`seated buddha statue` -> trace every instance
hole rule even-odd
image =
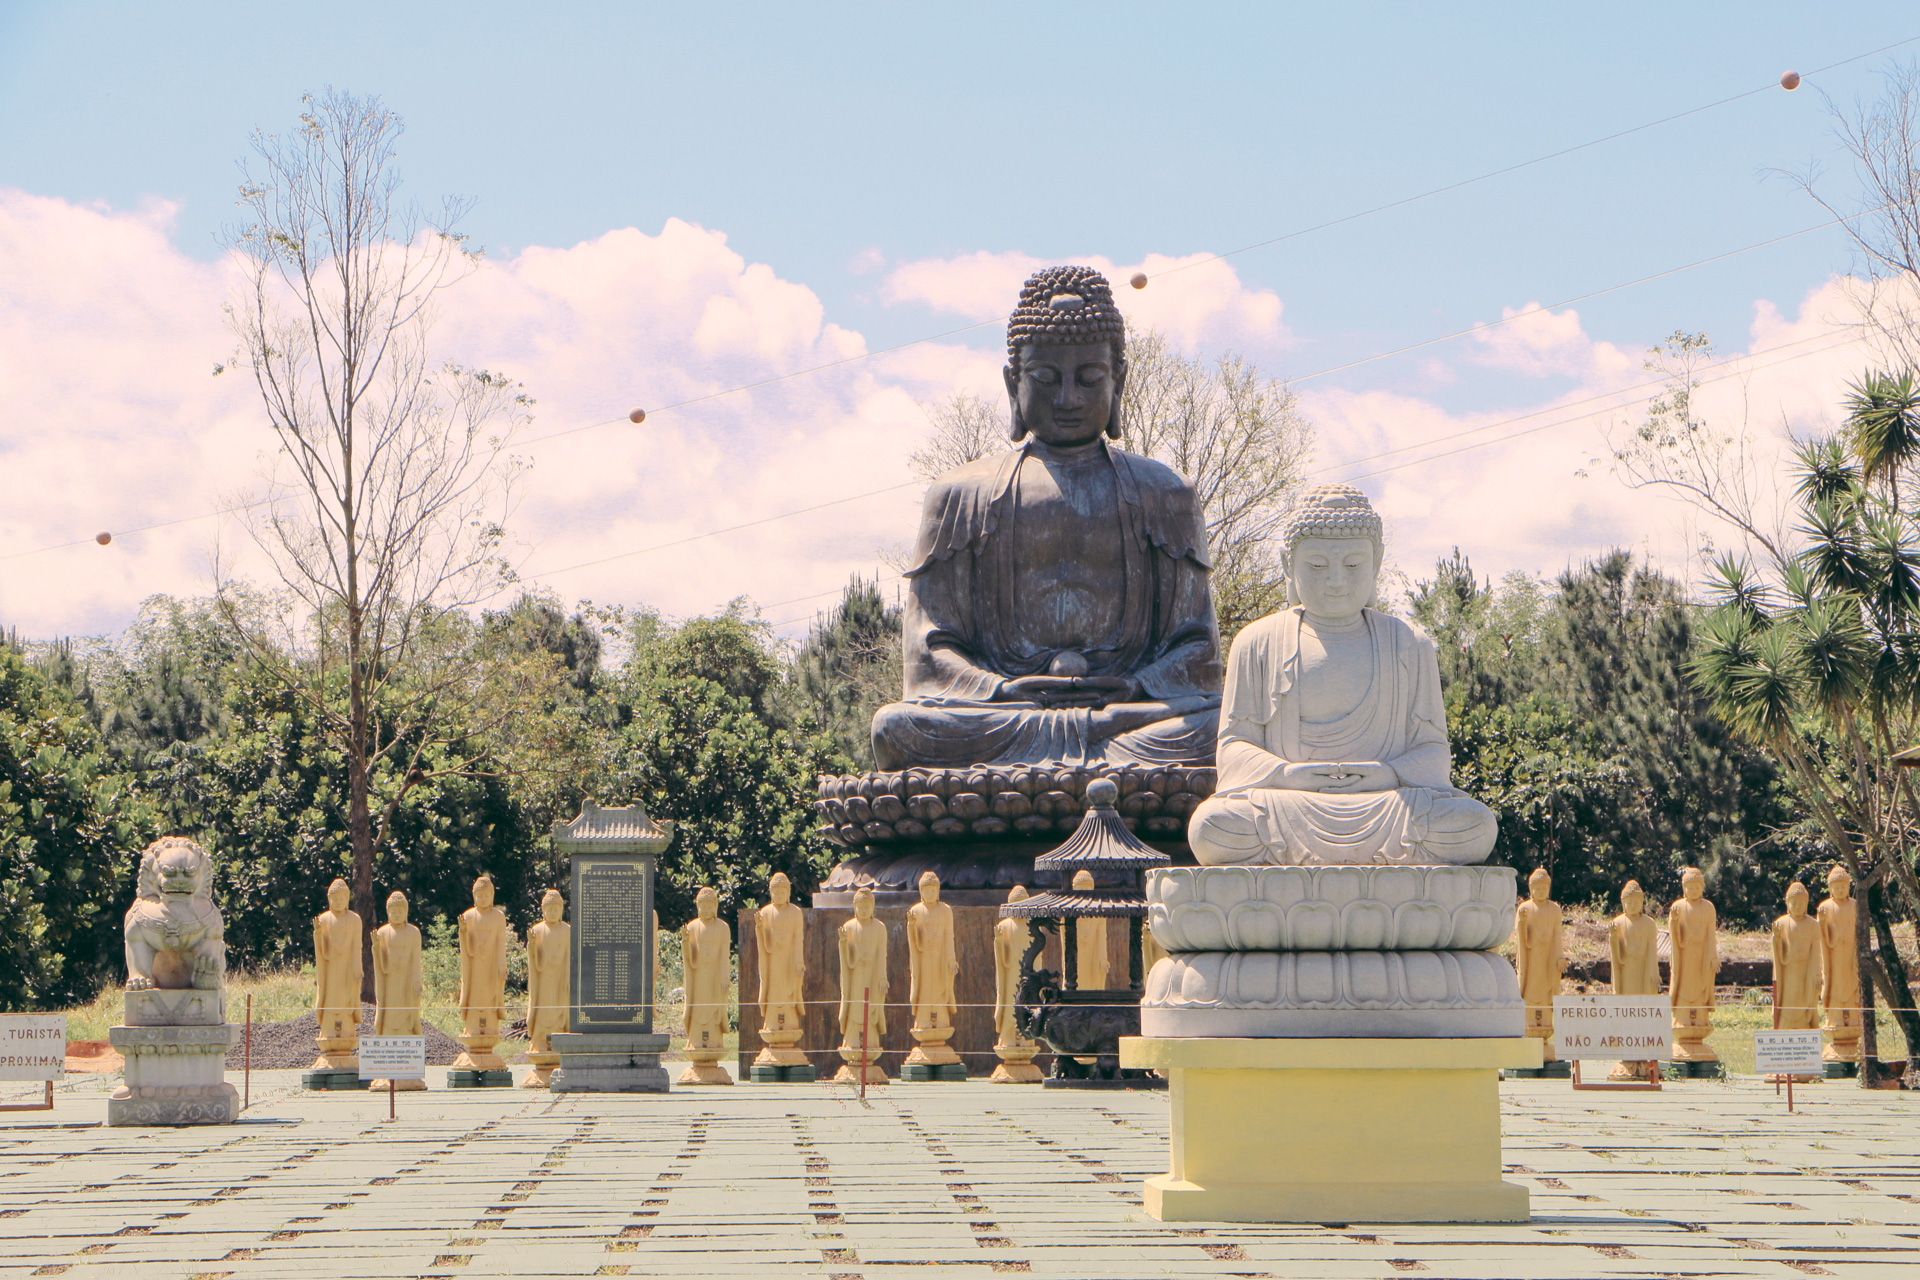
[[[1026,282],[1008,326],[1006,379],[1016,448],[974,460],[935,479],[926,496],[904,604],[904,699],[879,709],[872,726],[878,769],[1013,764],[1206,765],[1212,761],[1220,696],[1220,670],[1204,523],[1195,490],[1170,468],[1107,443],[1121,435],[1120,403],[1126,375],[1124,322],[1105,278],[1087,267],[1042,269]]]
[[[1493,811],[1450,785],[1450,758],[1436,649],[1430,640],[1407,624],[1373,608],[1382,548],[1382,523],[1364,495],[1348,485],[1318,485],[1304,493],[1283,527],[1284,565],[1292,606],[1244,628],[1230,650],[1217,762],[1218,790],[1192,813],[1188,841],[1200,864],[1477,864],[1491,853],[1498,830]]]

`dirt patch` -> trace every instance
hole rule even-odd
[[[282,1022],[254,1023],[252,1031],[251,1065],[257,1069],[305,1069],[311,1067],[319,1053],[317,1038],[318,1023],[315,1014],[310,1012]],[[458,1041],[430,1025],[423,1025],[427,1064],[431,1066],[450,1065],[463,1050]],[[240,1069],[243,1065],[244,1043],[236,1043],[227,1054],[228,1069]],[[372,1009],[369,1005],[365,1010],[360,1030],[362,1035],[373,1034]]]
[[[106,1041],[67,1041],[64,1070],[68,1073],[102,1073],[120,1070],[124,1064],[124,1058]]]

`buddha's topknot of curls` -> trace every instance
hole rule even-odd
[[[1110,283],[1098,271],[1086,266],[1054,266],[1037,272],[1026,281],[1008,323],[1007,341],[1009,361],[1017,370],[1021,346],[1030,343],[1111,343],[1118,358],[1124,351],[1125,321],[1114,302]]]

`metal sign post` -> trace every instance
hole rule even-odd
[[[1755,1072],[1773,1080],[1777,1088],[1783,1081],[1786,1087],[1788,1112],[1795,1110],[1792,1087],[1797,1076],[1821,1077],[1824,1073],[1822,1058],[1823,1033],[1816,1029],[1759,1031],[1754,1032]]]
[[[424,1079],[426,1070],[424,1035],[412,1036],[362,1036],[359,1042],[358,1075],[361,1080],[383,1080],[388,1084],[390,1122],[397,1119],[395,1105],[396,1080],[401,1079]]]

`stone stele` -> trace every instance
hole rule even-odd
[[[605,809],[588,797],[573,820],[555,822],[551,829],[554,854],[570,866],[569,1030],[552,1032],[549,1043],[560,1060],[549,1081],[551,1092],[668,1092],[669,1074],[659,1061],[671,1038],[654,1027],[654,1004],[659,986],[658,916],[652,905],[656,859],[673,842],[674,823],[650,818],[640,804]]]
[[[109,1041],[125,1060],[122,1086],[108,1098],[109,1126],[153,1126],[232,1123],[237,1117],[241,1099],[225,1078],[225,1055],[240,1033],[226,1021],[224,998],[225,949],[222,918],[211,897],[211,861],[205,849],[184,837],[165,837],[151,844],[141,857],[135,901],[125,916],[126,959],[125,1024],[109,1029]]]

